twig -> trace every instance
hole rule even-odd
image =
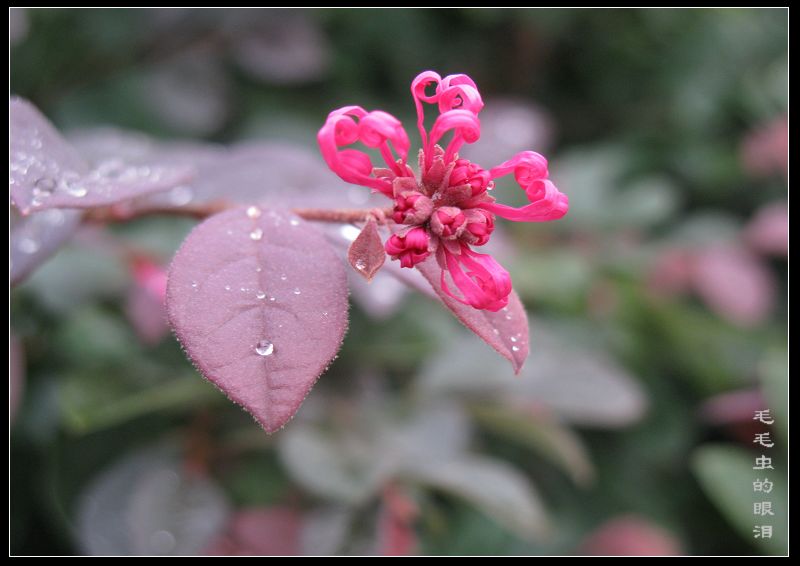
[[[92,223],[112,223],[125,222],[145,217],[162,215],[167,216],[178,216],[202,219],[226,210],[240,206],[222,201],[216,201],[208,203],[173,207],[130,208],[125,206],[113,206],[101,208],[91,209],[84,215],[84,221]],[[295,208],[290,211],[305,220],[323,222],[345,223],[364,222],[370,217],[375,217],[381,225],[391,221],[392,209],[337,209]]]

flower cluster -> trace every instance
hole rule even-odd
[[[479,114],[484,104],[473,80],[464,74],[441,77],[433,71],[424,71],[413,80],[411,90],[417,112],[417,124],[422,142],[417,176],[408,164],[409,138],[399,120],[384,111],[369,112],[358,106],[347,106],[331,112],[317,136],[322,154],[331,169],[345,181],[371,188],[394,200],[392,220],[403,228],[392,235],[385,244],[386,252],[404,267],[412,267],[434,255],[442,270],[442,288],[450,296],[477,309],[496,311],[506,306],[512,289],[509,273],[489,255],[476,252],[473,248],[487,244],[494,229],[496,216],[515,221],[544,221],[559,219],[568,211],[568,200],[548,178],[547,160],[537,152],[525,151],[489,170],[458,156],[462,144],[476,142],[480,136]],[[495,180],[512,172],[531,204],[517,208],[497,203],[491,195]],[[374,167],[368,153],[348,147],[357,142],[378,151],[387,167]],[[425,127],[425,105],[435,105],[439,112],[429,132]],[[446,135],[449,141],[444,148],[442,140]]]

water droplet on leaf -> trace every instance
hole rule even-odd
[[[274,345],[270,342],[266,340],[260,340],[256,346],[255,350],[258,355],[263,356],[268,356],[273,354],[274,350]]]
[[[261,216],[261,211],[258,207],[254,206],[251,206],[247,208],[246,213],[249,218],[253,219],[257,218]]]
[[[262,237],[263,235],[263,231],[259,228],[255,228],[250,234],[250,238],[255,241],[259,241]]]
[[[169,199],[172,204],[176,206],[182,206],[187,204],[193,199],[193,192],[190,186],[181,185],[172,189],[169,194]]]

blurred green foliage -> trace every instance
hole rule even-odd
[[[340,357],[310,394],[307,412],[337,436],[353,425],[342,415],[359,414],[373,394],[395,413],[413,413],[422,398],[439,395],[457,402],[472,422],[471,452],[503,461],[536,485],[548,517],[549,535],[531,541],[513,534],[513,521],[472,496],[448,497],[459,476],[429,479],[436,489],[411,491],[421,513],[415,524],[421,552],[435,554],[571,554],[590,530],[617,514],[636,513],[669,529],[689,554],[783,553],[780,536],[762,547],[750,535],[748,460],[756,453],[727,427],[709,424],[700,405],[715,394],[765,384],[765,397],[781,428],[786,426],[786,264],[781,257],[759,259],[775,280],[774,307],[754,325],[737,326],[692,294],[655,296],[648,285],[653,263],[664,249],[724,242],[742,246],[742,228],[760,206],[786,197],[786,177],[748,172],[741,148],[747,135],[787,113],[788,11],[759,9],[633,10],[312,10],[299,12],[206,10],[13,9],[19,34],[11,50],[11,92],[29,99],[62,130],[108,124],[166,138],[191,137],[225,143],[247,138],[270,138],[314,147],[314,133],[329,110],[348,103],[386,109],[412,125],[409,81],[422,69],[469,74],[477,81],[489,109],[494,97],[512,98],[543,111],[554,132],[543,138],[555,181],[571,200],[570,214],[558,224],[509,227],[507,263],[517,289],[532,313],[531,381],[565,383],[562,389],[505,390],[502,381],[514,379],[490,351],[422,296],[410,295],[390,317],[376,320],[354,303],[350,331]],[[195,373],[171,336],[152,346],[142,343],[131,328],[121,303],[129,285],[125,263],[110,249],[76,240],[11,294],[11,327],[25,349],[24,398],[11,433],[11,553],[70,554],[83,551],[75,523],[80,496],[101,470],[136,450],[163,438],[202,443],[214,477],[235,507],[281,504],[310,508],[326,499],[292,474],[275,447],[299,422],[271,438]],[[112,228],[108,237],[167,261],[192,223],[163,218]],[[260,71],[241,57],[239,39],[250,33],[264,41],[265,58],[308,73],[288,78],[273,68]],[[595,378],[632,394],[630,409],[615,396],[585,395]],[[270,32],[276,26],[300,26],[308,45]],[[779,475],[789,466],[780,447],[773,449]],[[367,524],[374,510],[367,504],[353,508]],[[496,190],[512,200],[509,185]]]

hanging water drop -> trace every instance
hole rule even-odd
[[[268,356],[273,354],[274,350],[274,345],[270,342],[266,340],[260,340],[256,346],[255,351],[258,355],[263,356]]]

